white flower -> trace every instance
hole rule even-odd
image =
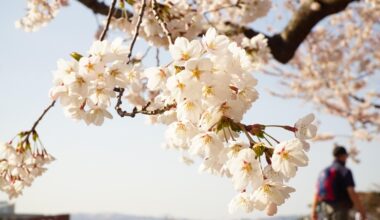
[[[264,169],[263,171],[264,173],[265,178],[270,179],[275,182],[279,182],[282,183],[284,179],[286,179],[282,173],[274,171],[271,165],[267,165]]]
[[[295,131],[295,136],[300,139],[310,139],[316,136],[317,128],[314,124],[311,123],[315,120],[314,114],[309,114],[300,119],[295,123],[296,133]]]
[[[113,62],[110,66],[105,69],[105,77],[107,77],[107,87],[108,87],[112,88],[116,86],[122,88],[126,87],[128,85],[128,81],[126,73],[128,73],[133,67],[130,65],[125,64],[125,62],[118,60]]]
[[[97,40],[93,42],[88,52],[91,57],[97,57],[102,61],[104,61],[105,57],[106,56],[108,52],[108,48],[109,44],[107,40],[99,41],[101,40]]]
[[[202,163],[199,168],[199,172],[205,172],[209,173],[213,175],[221,175],[221,177],[224,173],[227,176],[231,175],[230,174],[227,169],[223,169],[226,167],[224,167],[225,161],[223,156],[220,155],[224,153],[224,151],[222,150],[217,154],[213,155],[204,159]]]
[[[94,56],[90,57],[82,57],[79,61],[79,73],[84,79],[89,81],[92,80],[96,79],[99,73],[104,73],[104,63],[101,62],[101,58],[98,56]]]
[[[214,81],[203,84],[202,89],[201,97],[202,103],[205,106],[216,106],[221,105],[231,98],[231,92],[228,84],[224,84],[222,79],[221,81],[220,78],[214,77]]]
[[[182,37],[177,37],[174,43],[174,44],[169,46],[169,51],[173,59],[180,65],[184,64],[184,62],[192,58],[196,58],[201,56],[202,52],[203,49],[201,44],[198,40],[194,40],[190,42],[186,38]]]
[[[289,198],[289,193],[296,191],[293,187],[286,186],[281,183],[277,182],[271,182],[273,181],[267,179],[263,182],[261,186],[253,192],[252,196],[252,200],[253,200],[255,204],[255,208],[259,210],[263,210],[269,206],[273,206],[272,203],[276,205],[277,206],[282,205],[285,201],[285,199]],[[269,209],[273,209],[273,207],[269,207]],[[268,211],[272,211],[274,210],[270,210]]]
[[[254,204],[252,200],[250,198],[249,194],[245,192],[244,192],[237,194],[230,202],[228,208],[230,214],[234,213],[239,209],[241,209],[247,213],[252,212],[254,209]]]
[[[213,65],[210,59],[206,58],[201,58],[199,59],[192,59],[186,62],[185,66],[186,72],[184,73],[188,73],[187,79],[188,78],[204,82],[208,82],[211,81],[211,73],[213,66]]]
[[[227,153],[228,158],[231,159],[236,158],[238,156],[240,151],[249,147],[249,146],[246,142],[239,140],[235,141],[232,141],[228,144]]]
[[[93,89],[89,91],[88,102],[89,100],[88,104],[91,106],[95,106],[101,108],[107,108],[111,103],[111,97],[115,96],[115,95],[114,91],[107,88],[105,88],[101,86],[94,88]]]
[[[22,194],[22,190],[27,186],[31,185],[35,178],[42,174],[46,170],[43,166],[51,161],[53,157],[46,152],[46,150],[38,150],[38,148],[36,153],[32,153],[30,149],[16,149],[9,143],[0,143],[0,171],[1,175],[0,180],[0,190],[7,193],[10,199],[15,198]]]
[[[189,80],[182,76],[186,74],[177,73],[179,74],[175,75],[174,75],[168,78],[166,85],[171,94],[172,97],[178,102],[182,101],[183,99],[187,99],[196,100],[200,98],[201,94],[201,84],[198,82],[194,80]]]
[[[188,120],[195,124],[199,121],[202,109],[201,108],[200,103],[190,100],[186,100],[180,103],[179,104],[177,110],[177,116],[179,120]]]
[[[234,188],[238,191],[242,191],[245,190],[249,183],[254,190],[259,186],[260,186],[263,180],[263,176],[261,172],[259,160],[256,157],[256,155],[253,150],[249,148],[244,149],[240,150],[237,157],[232,159],[230,165],[229,163],[229,168],[232,175],[232,180],[234,184]]]
[[[185,149],[189,148],[190,144],[190,140],[197,134],[198,134],[198,129],[189,121],[175,121],[169,125],[165,135],[166,137],[166,142],[168,147],[173,148],[180,148]]]
[[[110,62],[111,61],[117,61],[115,60],[123,61],[128,53],[128,48],[124,45],[123,44],[123,39],[118,37],[119,38],[115,38],[112,42],[110,46],[109,44],[108,53],[105,59],[105,60]]]
[[[218,155],[219,153],[223,148],[223,144],[219,137],[213,132],[204,132],[206,133],[201,133],[195,136],[191,141],[191,145],[189,151],[190,155],[197,155],[203,158],[210,157],[208,156],[214,155]]]
[[[203,35],[202,41],[205,47],[208,52],[216,54],[220,53],[228,47],[229,41],[228,37],[224,35],[218,35],[215,28],[209,28],[204,36]]]
[[[168,75],[165,69],[156,67],[153,67],[149,68],[144,71],[144,75],[148,78],[148,81],[147,86],[149,90],[158,90],[163,88],[168,77]]]
[[[93,107],[95,108],[91,108],[84,119],[85,119],[85,121],[89,126],[89,124],[93,124],[99,126],[103,124],[104,120],[104,118],[108,118],[111,119],[113,118],[111,114],[105,109],[97,107]]]
[[[64,109],[64,113],[66,117],[76,120],[76,121],[83,120],[87,117],[86,110],[85,112],[83,108],[79,107],[81,106],[69,105],[71,106],[66,106]]]
[[[232,56],[228,57],[226,55],[225,59],[227,59],[230,61],[225,60],[226,70],[231,73],[238,74],[238,75],[245,72],[249,72],[251,71],[253,66],[249,57],[245,50],[238,46],[236,42],[233,42],[228,45],[229,52],[230,50]]]
[[[223,111],[222,106],[212,106],[205,110],[201,116],[199,123],[199,127],[206,131],[214,127],[220,121],[223,116]]]
[[[267,62],[271,56],[270,50],[268,46],[268,40],[263,34],[259,34],[250,39],[246,38],[244,38],[242,42],[242,46],[247,50],[252,60],[252,61],[257,68],[261,66],[262,64]]]
[[[285,177],[294,177],[297,170],[297,167],[302,166],[306,166],[308,163],[308,158],[304,151],[303,146],[305,142],[298,139],[293,139],[286,141],[282,142],[276,145],[272,157],[272,166],[273,170],[277,172],[281,172]]]
[[[49,2],[48,0],[27,0],[27,13],[24,17],[17,21],[15,23],[16,28],[21,28],[27,32],[33,32],[46,25],[53,19],[54,19],[58,12],[61,6],[65,6],[64,1],[53,1]]]

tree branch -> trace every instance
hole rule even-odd
[[[362,103],[366,103],[367,101],[363,98],[359,97],[355,95],[349,94],[350,97],[356,101]],[[380,109],[380,104],[370,103],[370,105],[374,107],[375,108],[376,108]]]
[[[162,108],[152,110],[148,110],[146,109],[150,106],[151,102],[149,102],[140,109],[140,110],[136,108],[135,106],[131,112],[128,112],[122,109],[121,106],[122,102],[121,100],[123,96],[125,89],[123,88],[115,88],[114,91],[120,94],[117,95],[117,103],[115,107],[115,109],[121,118],[126,116],[134,118],[137,114],[152,115],[156,115],[161,114],[172,109],[176,107],[176,103],[167,105]]]
[[[166,23],[164,22],[160,16],[159,11],[159,6],[156,0],[152,0],[151,5],[152,5],[153,13],[155,17],[155,18],[158,22],[167,38],[168,41],[170,45],[172,45],[174,41],[173,42],[173,38],[170,32],[167,27]]]
[[[273,57],[278,61],[285,64],[291,60],[300,44],[302,43],[317,23],[326,17],[344,10],[348,5],[348,4],[358,0],[304,0],[297,12],[293,16],[283,31],[268,38],[268,44],[271,50]],[[242,27],[242,32],[246,37],[250,38],[258,34],[258,32],[251,29]]]
[[[283,31],[272,36],[267,36],[270,49],[273,56],[276,60],[282,63],[286,63],[290,61],[298,48],[308,35],[316,24],[328,16],[343,11],[350,3],[359,0],[304,0]],[[109,10],[109,6],[102,2],[98,2],[98,0],[76,0],[90,9],[95,13],[107,15]],[[251,38],[260,33],[248,27],[244,27],[228,22],[225,24],[233,28],[233,33],[243,33],[246,37]],[[123,10],[116,8],[113,17],[118,18],[122,17]],[[127,16],[129,17],[133,16],[132,12],[127,11]],[[162,22],[159,23],[162,27]]]
[[[106,4],[104,2],[100,2],[97,0],[77,0],[77,1],[93,11],[94,13],[99,14],[106,16],[107,16],[110,9],[110,7]],[[123,15],[123,10],[116,8],[113,15],[114,18],[121,18]],[[131,12],[127,11],[126,11],[128,19],[134,15]]]
[[[107,15],[107,21],[105,26],[99,38],[100,41],[103,41],[109,28],[110,23],[112,18],[113,13],[114,13],[116,2],[118,0],[113,0],[111,6]]]
[[[45,108],[43,112],[39,117],[36,121],[35,121],[30,130],[26,132],[26,136],[25,140],[28,140],[30,135],[34,133],[36,133],[36,128],[40,122],[49,110],[55,105],[56,101],[55,99],[54,101],[52,101],[46,109]]]
[[[142,0],[142,4],[140,9],[139,14],[138,20],[134,30],[133,37],[129,47],[128,54],[127,58],[128,58],[127,64],[128,63],[129,63],[135,43],[139,34],[139,30],[141,25],[144,13],[146,5],[146,0]]]

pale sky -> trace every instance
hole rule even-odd
[[[24,195],[15,200],[17,212],[24,213],[118,213],[153,216],[162,216],[166,215],[199,219],[235,219],[243,217],[261,217],[265,215],[257,211],[247,215],[240,213],[232,215],[228,214],[227,206],[230,200],[235,194],[230,180],[205,174],[199,174],[197,164],[189,167],[177,161],[181,153],[162,149],[165,126],[159,125],[151,126],[146,124],[143,117],[132,118],[119,118],[112,109],[114,119],[106,121],[102,127],[87,126],[82,122],[76,122],[65,117],[59,103],[47,116],[37,129],[46,149],[58,159],[48,166],[48,171],[42,176],[36,179],[31,188],[24,189]],[[19,131],[29,129],[42,111],[49,103],[48,92],[52,84],[52,72],[56,67],[56,61],[60,58],[70,59],[69,54],[74,51],[85,53],[91,44],[96,28],[96,24],[93,14],[75,1],[71,1],[71,6],[61,10],[56,19],[46,27],[35,33],[26,33],[14,28],[14,22],[24,15],[26,1],[9,1],[0,10],[1,41],[0,46],[0,142],[8,141]],[[316,113],[311,107],[298,101],[283,100],[269,96],[265,92],[267,88],[276,88],[275,79],[256,74],[259,81],[258,89],[260,97],[243,121],[249,123],[292,124],[299,118],[313,111],[322,123],[319,132],[349,133],[349,128],[344,120]],[[313,195],[315,180],[319,171],[331,162],[332,142],[321,142],[311,146],[309,167],[300,168],[295,178],[288,183],[297,190],[285,204],[279,208],[278,215],[306,214]],[[358,190],[369,190],[374,183],[380,183],[380,175],[377,170],[380,151],[379,138],[372,143],[360,143],[362,164],[354,164],[350,161],[348,165],[353,171]],[[291,138],[291,134],[280,131],[276,137]],[[5,193],[0,192],[0,200],[8,200]],[[153,66],[155,62],[151,59],[145,64]],[[343,138],[340,143],[345,143]]]

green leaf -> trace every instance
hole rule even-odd
[[[75,60],[79,62],[79,61],[83,56],[80,54],[76,52],[72,52],[70,55],[71,57],[75,59]]]

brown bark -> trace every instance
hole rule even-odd
[[[330,15],[343,11],[348,5],[348,4],[358,0],[304,0],[283,31],[272,36],[268,36],[268,43],[274,58],[281,63],[286,63],[290,61],[294,55],[297,49],[318,22]],[[95,13],[107,15],[109,8],[106,4],[97,0],[77,0]],[[250,38],[258,34],[259,32],[249,28],[236,25],[229,23],[232,27],[240,29],[236,32],[242,31],[245,36]],[[113,15],[118,18],[122,16],[122,11],[118,8]],[[319,4],[319,8],[313,7],[312,4]],[[127,12],[128,16],[132,16],[132,12]]]

